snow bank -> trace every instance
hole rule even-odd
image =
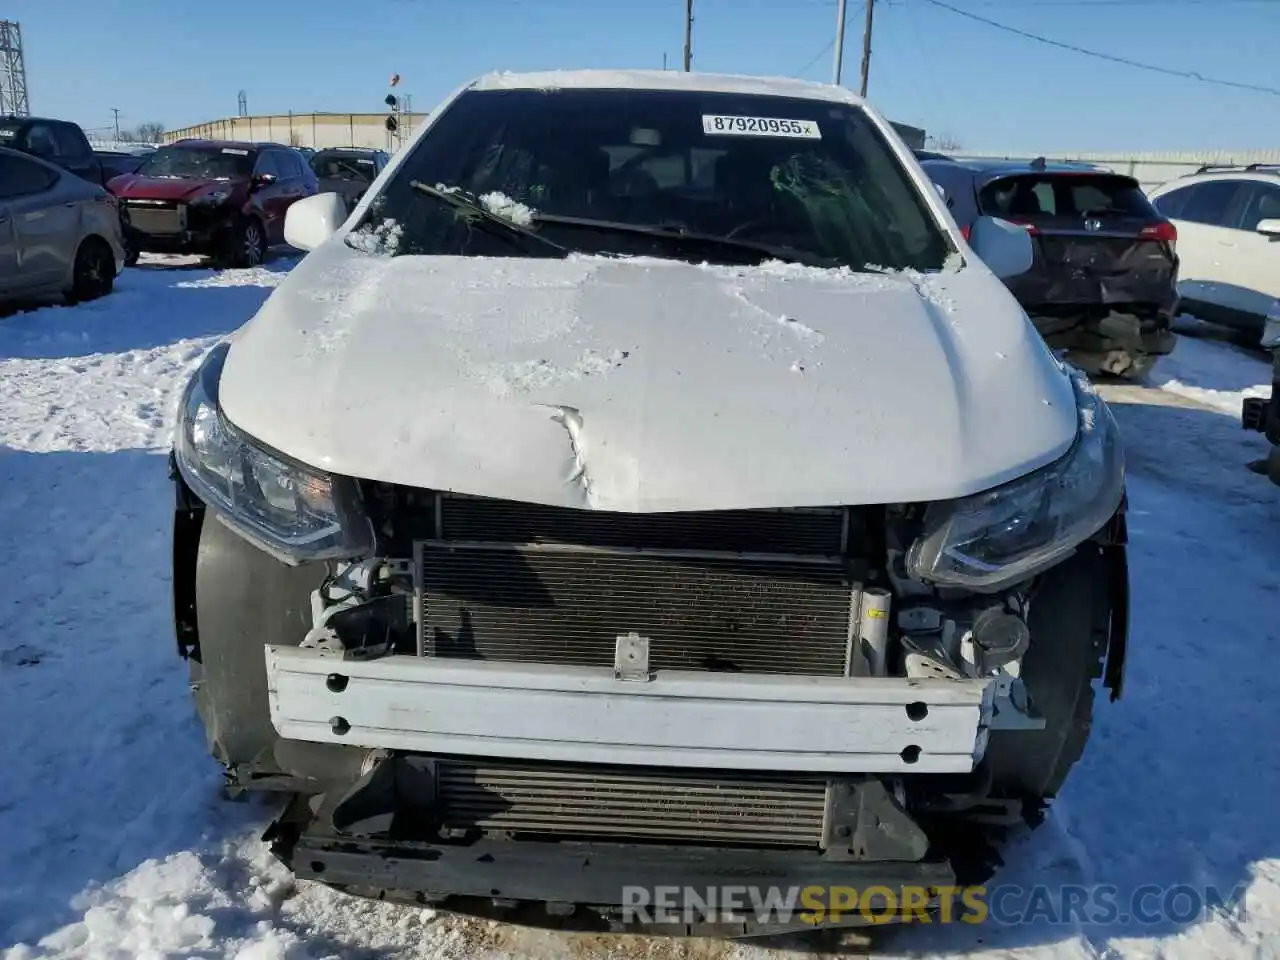
[[[1272,367],[1269,358],[1259,351],[1254,352],[1229,344],[1182,334],[1173,353],[1161,359],[1149,377],[1150,381],[1164,391],[1185,397],[1236,418],[1240,417],[1242,400],[1247,397],[1263,397],[1271,395]],[[1179,330],[1197,330],[1195,319],[1180,318]]]

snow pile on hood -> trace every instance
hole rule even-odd
[[[479,201],[488,212],[521,226],[531,226],[536,211],[526,205],[515,200],[500,192],[490,192],[479,197]]]
[[[354,248],[365,253],[392,256],[398,251],[403,235],[403,226],[390,217],[377,224],[367,224],[348,234],[347,241]]]

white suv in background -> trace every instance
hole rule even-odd
[[[1245,167],[1202,167],[1196,174],[1165,183],[1149,193],[1158,212],[1175,222],[1178,233],[1178,252],[1181,260],[1179,290],[1184,310],[1202,319],[1235,328],[1257,343],[1269,319],[1280,320],[1280,165],[1253,164]]]

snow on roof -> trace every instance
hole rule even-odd
[[[766,95],[815,99],[855,104],[862,104],[862,98],[843,87],[791,78],[653,70],[559,70],[527,73],[496,72],[485,75],[471,84],[471,88],[477,90],[529,89],[544,90],[568,88],[584,89],[686,90],[690,91]]]

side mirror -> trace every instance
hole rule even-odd
[[[947,195],[945,190],[942,185],[935,182],[934,184],[933,184],[939,196],[945,201],[947,201]]]
[[[349,212],[341,194],[330,192],[312,195],[290,205],[286,213],[284,231],[286,244],[304,251],[314,250],[334,235],[347,218]]]
[[[1267,218],[1259,221],[1255,228],[1256,232],[1270,237],[1274,239],[1280,239],[1280,218]]]
[[[978,217],[972,225],[969,244],[992,272],[1003,280],[1023,273],[1030,269],[1034,261],[1034,248],[1030,235],[1025,227],[989,216]]]
[[[277,178],[274,174],[266,173],[254,174],[251,179],[251,185],[255,187],[264,187],[275,183]]]

